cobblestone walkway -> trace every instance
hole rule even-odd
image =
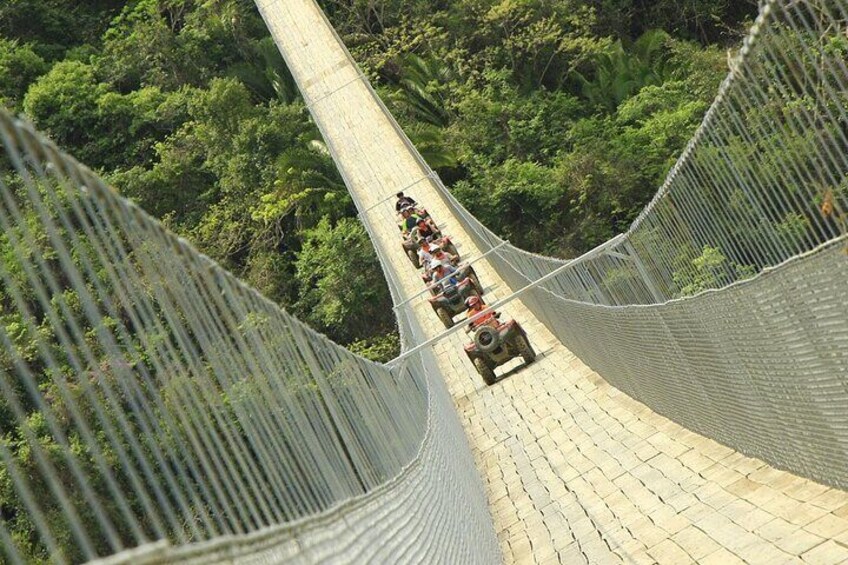
[[[570,563],[835,563],[848,562],[848,494],[775,469],[678,426],[611,387],[558,342],[518,301],[504,308],[504,317],[520,320],[540,356],[535,364],[507,366],[507,375],[492,387],[486,387],[461,350],[465,337],[461,332],[435,346],[441,371],[448,384],[487,489],[491,510],[506,562]],[[394,221],[393,202],[378,203],[387,196],[415,182],[407,191],[426,205],[445,231],[460,243],[460,251],[466,258],[479,253],[435,193],[422,170],[368,93],[311,0],[278,0],[261,3],[275,14],[267,22],[299,82],[353,192],[366,207],[376,206],[366,215],[374,230],[375,245],[380,247],[408,297],[422,289],[418,274],[403,254]],[[508,295],[510,291],[489,265],[482,262],[476,267],[489,301]],[[423,296],[410,304],[429,336],[444,330]]]

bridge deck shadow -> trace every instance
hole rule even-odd
[[[536,358],[534,362],[528,364],[522,360],[518,361],[513,367],[514,361],[512,361],[506,365],[508,367],[506,371],[499,375],[496,372],[496,381],[492,386],[496,386],[506,380],[519,375],[523,372],[532,368],[534,364],[539,363],[546,359],[549,355],[553,353],[555,349],[554,347],[550,347],[541,352],[537,352]]]

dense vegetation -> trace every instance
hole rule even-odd
[[[741,2],[643,2],[627,0],[567,1],[524,0],[464,1],[388,3],[371,10],[366,2],[326,2],[354,53],[381,85],[381,93],[426,156],[481,221],[520,247],[560,256],[575,256],[624,230],[650,198],[701,119],[727,69],[724,42],[736,43],[744,20],[752,15],[755,6]]]
[[[389,298],[363,229],[352,219],[354,208],[280,58],[251,2],[244,0],[89,0],[85,2],[12,0],[0,6],[0,101],[29,117],[63,147],[103,175],[120,190],[260,290],[337,340],[381,358],[394,350]],[[532,0],[325,0],[322,4],[369,75],[428,160],[483,222],[522,247],[561,256],[575,256],[626,228],[653,192],[700,120],[726,70],[726,45],[734,45],[756,8],[752,1]]]

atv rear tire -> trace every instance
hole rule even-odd
[[[473,363],[476,369],[483,379],[486,385],[490,386],[496,383],[496,377],[494,372],[492,368],[488,365],[484,359],[477,357],[473,359]]]
[[[406,250],[406,253],[408,257],[412,263],[415,267],[416,268],[420,268],[420,264],[418,256],[416,252],[412,250]]]
[[[520,335],[517,339],[517,347],[526,365],[532,363],[536,358],[536,354],[529,341],[525,335]]]
[[[452,317],[450,313],[444,308],[436,308],[436,313],[439,318],[445,326],[448,329],[454,326],[454,322]]]
[[[489,353],[495,350],[499,346],[500,338],[498,331],[490,326],[483,325],[477,329],[474,336],[474,343],[478,350],[483,353]]]

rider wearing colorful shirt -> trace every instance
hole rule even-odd
[[[417,227],[419,220],[424,219],[414,213],[413,207],[407,207],[401,210],[402,219],[399,227],[404,235],[408,234],[413,228]]]
[[[475,320],[471,321],[466,331],[474,330],[481,326],[486,325],[497,327],[498,323],[497,318],[497,313],[493,310],[488,310],[487,312]],[[486,306],[482,299],[478,296],[471,296],[466,299],[465,303],[467,308],[466,317],[470,319],[486,310]]]
[[[430,264],[434,258],[431,247],[432,247],[429,241],[425,239],[421,241],[418,252],[419,263],[425,268],[425,272],[429,272],[430,268]]]
[[[432,264],[433,278],[435,283],[441,286],[442,290],[458,284],[459,280],[456,276],[457,272],[456,268],[449,264],[445,264],[440,262],[435,262]]]
[[[426,220],[426,219],[418,217],[417,223],[418,233],[419,238],[424,239],[431,238],[435,236],[436,232]]]

